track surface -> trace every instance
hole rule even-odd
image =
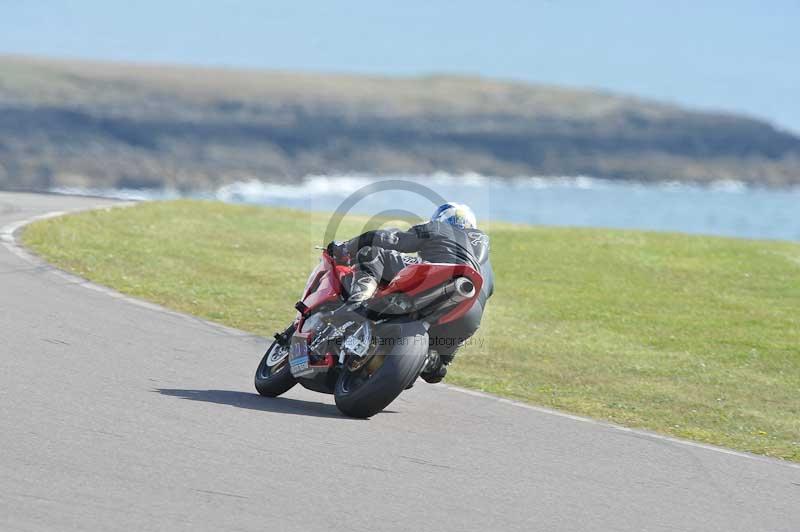
[[[0,530],[364,530],[467,530],[800,531],[800,467],[776,461],[734,454],[544,412],[420,382],[389,407],[389,411],[366,421],[341,418],[329,397],[295,388],[283,399],[261,399],[252,389],[252,374],[266,343],[261,339],[92,290],[50,268],[21,258],[0,245]],[[85,208],[112,203],[98,199],[0,193],[0,227],[47,212]]]

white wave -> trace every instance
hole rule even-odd
[[[217,189],[213,196],[222,201],[233,202],[262,203],[280,199],[291,199],[295,200],[310,199],[317,197],[346,197],[361,188],[377,181],[389,178],[354,175],[310,175],[297,184],[285,184],[265,182],[257,180],[240,181],[225,185]]]
[[[176,199],[184,196],[181,192],[174,189],[130,189],[126,188],[118,189],[109,188],[75,187],[53,187],[48,190],[53,193],[59,194],[83,196],[90,196],[131,201],[140,201],[170,199]]]
[[[294,185],[267,183],[256,180],[251,180],[242,182],[235,182],[218,188],[214,194],[215,198],[221,201],[228,202],[248,202],[257,203],[266,201],[272,198],[279,198],[288,199],[303,198],[308,195],[308,191],[301,185]]]
[[[519,188],[528,188],[541,190],[548,189],[574,189],[589,190],[606,188],[613,185],[614,181],[586,176],[520,176],[508,179],[497,179],[491,183],[499,187],[508,186]]]
[[[708,188],[714,191],[733,193],[741,193],[747,191],[749,187],[747,184],[741,181],[733,180],[718,180],[710,183]]]
[[[213,198],[226,202],[249,203],[275,203],[284,200],[296,202],[318,198],[344,198],[363,187],[376,182],[391,179],[407,180],[437,189],[443,193],[457,191],[464,188],[481,191],[488,190],[496,192],[518,189],[546,190],[551,189],[601,190],[634,189],[638,190],[657,189],[675,191],[681,190],[739,194],[759,187],[733,180],[723,180],[702,184],[671,181],[652,183],[620,181],[584,176],[519,176],[511,178],[502,178],[475,173],[453,174],[445,172],[438,172],[428,175],[394,175],[380,176],[365,174],[314,174],[306,176],[298,183],[275,183],[254,179],[227,184],[211,191],[197,191],[185,193],[174,189],[127,189],[56,187],[51,192],[76,195],[88,195],[129,200],[175,199],[180,197]],[[793,194],[800,193],[800,187],[783,190]]]

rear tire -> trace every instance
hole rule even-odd
[[[428,350],[428,336],[425,328],[419,321],[384,325],[377,334],[384,342],[393,341],[392,347],[385,352],[376,356],[384,357],[381,365],[366,379],[359,380],[358,372],[350,372],[344,367],[337,381],[334,393],[337,408],[345,415],[357,418],[367,418],[381,411],[417,378],[425,362]]]
[[[274,341],[262,358],[256,371],[254,380],[256,389],[260,395],[268,397],[276,397],[284,393],[293,387],[297,382],[291,373],[288,361],[288,349]],[[285,354],[278,352],[279,349],[285,350]]]

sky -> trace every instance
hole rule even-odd
[[[27,2],[23,0],[0,0],[0,53],[292,70],[402,75],[457,73],[577,87],[599,88],[682,104],[690,107],[737,112],[765,119],[777,126],[800,134],[800,0],[744,1],[614,1],[531,0],[527,1],[362,0],[338,1],[143,0],[126,2],[106,0]]]

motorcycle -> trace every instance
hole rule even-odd
[[[410,387],[421,373],[436,360],[437,354],[429,348],[428,329],[448,324],[462,317],[475,303],[483,283],[480,273],[468,265],[436,263],[409,264],[389,283],[382,283],[367,304],[364,319],[351,319],[339,324],[332,311],[344,303],[353,269],[348,265],[339,263],[324,249],[320,262],[310,275],[300,300],[295,306],[297,314],[292,324],[276,336],[262,358],[255,373],[255,387],[261,396],[276,397],[286,392],[298,383],[310,390],[334,395],[336,406],[343,414],[358,418],[367,418],[383,410],[406,389]]]

